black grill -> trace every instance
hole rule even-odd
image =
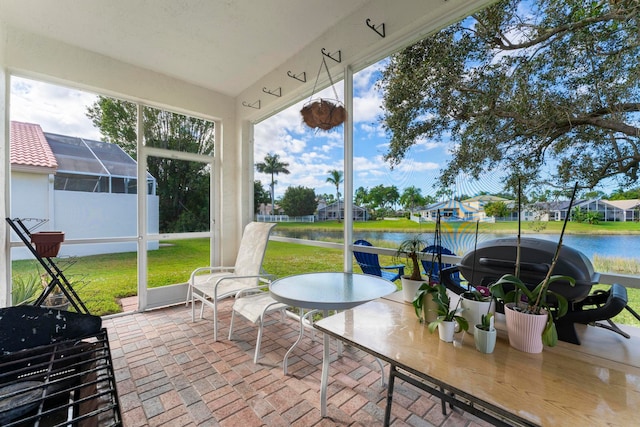
[[[62,339],[48,344],[11,352],[0,356],[0,425],[5,427],[14,426],[122,426],[114,372],[106,329],[101,329],[97,332],[71,339]],[[15,340],[22,341],[21,337],[16,335]]]
[[[550,285],[550,289],[564,296],[569,303],[569,312],[564,316],[556,320],[560,340],[580,344],[574,327],[575,323],[589,324],[610,329],[628,338],[630,337],[618,328],[610,319],[626,308],[640,321],[638,314],[628,307],[626,288],[614,283],[608,291],[598,291],[591,293],[592,285],[599,283],[599,274],[595,272],[589,259],[582,253],[570,247],[562,245],[553,275],[563,275],[573,277],[576,281],[574,287],[565,281],[556,281]],[[468,253],[462,258],[459,264],[442,270],[442,281],[451,291],[460,294],[468,289],[454,278],[458,271],[470,284],[488,286],[506,274],[514,274],[518,240],[514,237],[491,240],[479,244],[475,250]],[[552,263],[557,244],[551,241],[533,238],[522,238],[520,244],[521,255],[520,262],[520,279],[529,287],[533,288],[544,279]],[[597,321],[607,321],[604,324]]]
[[[517,248],[517,238],[500,238],[479,244],[476,250],[465,255],[459,265],[460,273],[472,283],[486,285],[493,283],[505,274],[514,274]],[[575,286],[570,286],[568,282],[557,281],[551,284],[550,289],[563,295],[570,301],[580,301],[589,295],[592,285],[599,282],[599,274],[595,272],[591,262],[584,254],[568,246],[562,246],[553,274],[573,277],[576,281]],[[553,241],[531,238],[522,238],[520,245],[521,250],[520,279],[529,286],[536,286],[544,279],[551,265],[557,244]]]

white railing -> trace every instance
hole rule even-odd
[[[301,216],[291,217],[287,215],[256,215],[255,221],[260,222],[296,222],[311,223],[315,222],[315,216],[313,215]]]

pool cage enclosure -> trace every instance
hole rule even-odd
[[[48,143],[56,158],[58,164],[58,168],[54,178],[54,189],[59,190],[110,193],[136,194],[138,189],[136,161],[130,156],[117,144],[49,133],[44,133]],[[156,179],[147,172],[146,193],[150,195],[156,195]]]

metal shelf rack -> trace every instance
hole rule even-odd
[[[63,271],[52,257],[44,257],[40,256],[31,243],[30,238],[32,229],[38,226],[46,221],[40,220],[38,224],[30,230],[24,223],[24,219],[18,218],[6,218],[6,220],[16,234],[46,271],[51,280],[48,283],[44,290],[32,305],[41,306],[49,295],[57,286],[65,296],[77,313],[90,314],[88,310],[73,288],[73,287],[63,273]]]

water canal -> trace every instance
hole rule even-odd
[[[564,236],[563,244],[579,250],[592,260],[595,255],[607,257],[616,257],[640,260],[640,235],[578,235],[573,234]],[[442,244],[458,255],[463,255],[474,248],[475,242],[475,233],[470,229],[459,229],[454,232],[442,232]],[[379,246],[394,246],[412,235],[412,233],[364,231],[356,231],[354,235],[354,240],[359,239],[367,240]],[[285,230],[276,228],[272,234],[286,237],[325,241],[342,241],[342,231]],[[522,235],[528,237],[534,237],[558,242],[559,234],[548,234],[537,233]],[[509,236],[505,234],[495,234],[483,233],[478,235],[478,242]],[[431,242],[433,238],[433,233],[423,235],[426,241]],[[389,242],[383,245],[379,242]]]

